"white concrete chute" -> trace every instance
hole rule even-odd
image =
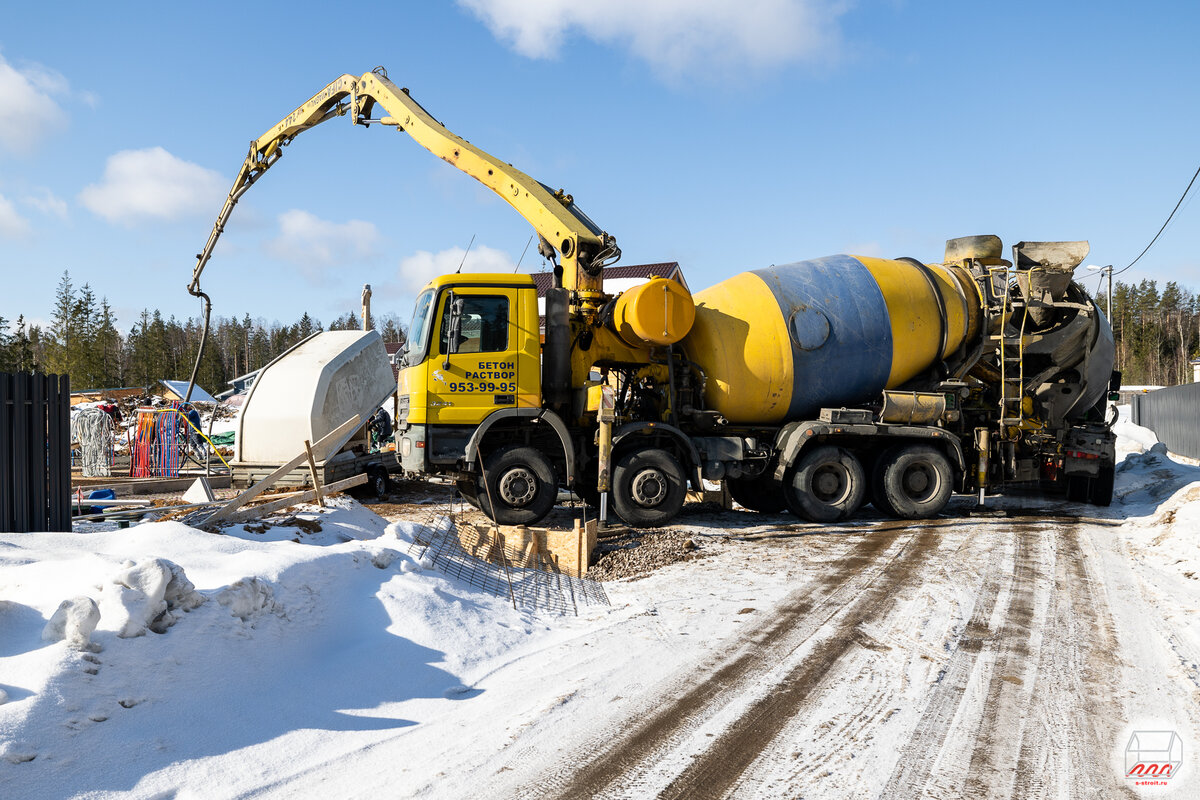
[[[310,337],[286,352],[265,367],[255,382],[245,403],[236,440],[236,462],[260,464],[284,463],[294,456],[305,440],[316,441],[356,414],[365,421],[397,388],[382,339],[376,331],[327,331]],[[360,428],[346,438],[346,442],[362,437]]]

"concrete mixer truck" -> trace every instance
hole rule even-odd
[[[889,516],[916,519],[938,515],[954,491],[980,494],[1016,483],[1065,492],[1071,500],[1107,505],[1111,500],[1115,453],[1106,407],[1113,380],[1113,340],[1109,324],[1071,275],[1088,251],[1086,242],[1021,242],[1007,260],[995,235],[950,240],[941,264],[842,255],[744,272],[692,296],[676,281],[658,278],[589,308],[580,293],[565,286],[547,292],[544,342],[539,339],[534,285],[527,276],[454,274],[433,280],[418,299],[399,387],[401,411],[396,443],[406,470],[454,475],[464,497],[502,523],[531,523],[548,513],[562,484],[596,504],[607,489],[617,514],[630,525],[649,527],[667,524],[683,506],[687,484],[724,480],[736,502],[758,512],[789,510],[812,522],[845,520],[867,502]]]
[[[941,263],[841,255],[739,273],[693,296],[682,284],[662,276],[615,296],[604,291],[603,269],[622,255],[615,238],[595,224],[566,192],[543,184],[449,131],[378,68],[360,77],[343,74],[254,141],[194,269],[189,292],[206,300],[198,281],[236,202],[279,158],[298,134],[334,117],[394,128],[495,192],[535,227],[541,254],[553,265],[553,287],[546,292],[543,336],[534,281],[528,274],[453,274],[433,279],[418,296],[399,375],[396,444],[403,469],[418,476],[441,475],[455,480],[463,496],[501,524],[532,524],[547,515],[563,486],[605,510],[607,499],[627,524],[649,528],[669,523],[681,509],[688,486],[722,480],[742,507],[763,512],[789,510],[810,521],[845,520],[867,502],[891,517],[918,519],[940,514],[953,492],[985,494],[1011,485],[1039,485],[1075,501],[1106,505],[1111,501],[1115,455],[1106,399],[1117,383],[1111,325],[1071,275],[1088,251],[1087,242],[1020,242],[1007,259],[997,236],[975,236],[950,240]]]

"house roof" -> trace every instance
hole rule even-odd
[[[617,266],[604,268],[602,274],[602,280],[639,279],[648,279],[653,276],[672,278],[687,286],[678,262],[661,262],[650,264]],[[547,290],[553,286],[553,272],[532,273],[539,298],[544,297]]]
[[[164,379],[160,383],[182,399],[187,392],[189,381],[168,380]],[[192,402],[217,403],[217,400],[199,386],[194,386],[190,399]]]

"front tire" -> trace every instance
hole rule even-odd
[[[834,446],[821,446],[807,451],[787,476],[783,484],[784,499],[792,512],[812,522],[827,523],[845,520],[858,510],[864,498],[866,483],[865,471],[859,459],[850,451]]]
[[[647,449],[629,453],[619,459],[613,471],[612,494],[614,510],[628,525],[641,528],[661,527],[674,519],[682,508],[686,497],[685,477],[679,461],[669,452],[659,449]]]
[[[553,507],[557,498],[557,482],[552,464],[543,453],[531,447],[509,446],[498,450],[485,461],[485,487],[478,495],[479,508],[496,523],[509,525],[534,524],[543,519]]]

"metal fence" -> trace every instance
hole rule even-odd
[[[1132,396],[1131,418],[1134,423],[1153,430],[1159,439],[1170,451],[1193,458],[1200,458],[1200,384],[1195,383],[1161,389]]]
[[[69,376],[22,373],[0,373],[0,532],[51,531],[71,531],[70,489]]]

